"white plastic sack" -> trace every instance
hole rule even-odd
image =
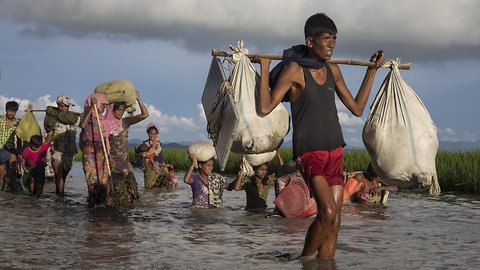
[[[204,162],[216,157],[215,148],[213,147],[213,143],[210,141],[199,141],[190,145],[188,149],[188,153],[191,153],[195,155],[197,159],[197,161]]]
[[[260,154],[248,154],[243,156],[242,163],[242,168],[244,175],[249,176],[249,177],[253,175],[254,171],[252,166],[258,166],[265,163],[269,162],[275,157],[276,153],[276,151],[271,151],[273,152],[268,152]]]
[[[230,82],[234,90],[234,100],[240,119],[235,134],[233,134],[233,141],[231,150],[236,153],[243,154],[259,154],[273,151],[278,149],[289,130],[289,114],[281,102],[271,113],[264,117],[260,117],[257,113],[256,106],[257,82],[259,78],[253,65],[247,56],[248,50],[243,47],[243,41],[238,42],[238,48],[234,48],[230,46],[233,51],[232,61],[235,65],[230,78]]]
[[[362,135],[365,146],[370,155],[375,172],[387,183],[407,188],[416,186],[427,189],[433,195],[437,195],[441,192],[437,177],[435,162],[435,158],[438,148],[437,129],[422,101],[401,77],[398,68],[399,60],[389,62],[392,69],[385,79],[376,96],[365,124]]]

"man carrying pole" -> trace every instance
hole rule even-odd
[[[332,56],[336,43],[337,28],[333,21],[324,14],[317,13],[313,15],[305,22],[305,45],[295,46],[283,53],[292,57],[281,62],[283,68],[269,85],[270,78],[269,69],[271,59],[258,57],[253,61],[259,63],[261,68],[258,105],[260,115],[267,115],[283,100],[288,100],[291,104],[293,127],[293,148],[294,156],[302,167],[305,180],[317,204],[318,214],[307,231],[302,256],[311,257],[316,255],[319,259],[326,260],[334,259],[340,222],[343,194],[343,148],[345,144],[338,118],[335,102],[335,93],[350,111],[356,116],[361,116],[367,103],[377,68],[384,63],[383,51],[377,51],[371,58],[372,65],[368,67],[364,78],[355,99],[346,85],[338,64],[327,62]]]

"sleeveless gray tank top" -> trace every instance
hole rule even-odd
[[[314,79],[311,73],[307,68],[303,68],[305,81],[305,87],[296,101],[291,103],[291,107],[293,127],[293,147],[294,157],[297,157],[303,153],[312,151],[321,150],[330,151],[345,145],[344,139],[338,117],[337,110],[335,103],[335,83],[329,66],[327,63],[327,79],[323,85],[318,84]]]

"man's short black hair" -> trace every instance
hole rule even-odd
[[[5,105],[6,110],[10,110],[17,111],[19,107],[19,104],[17,102],[13,101],[8,101]]]
[[[317,13],[308,18],[305,24],[304,29],[305,38],[309,37],[314,38],[318,37],[319,36],[323,33],[331,33],[335,34],[337,33],[337,29],[335,24],[332,19],[327,16],[326,14],[322,13]]]

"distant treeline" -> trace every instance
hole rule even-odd
[[[436,163],[437,173],[442,192],[454,192],[476,194],[480,194],[480,150],[473,150],[471,151],[438,151],[436,158]],[[370,158],[367,152],[362,150],[346,150],[344,153],[344,168],[346,172],[361,171],[367,168]],[[163,148],[165,162],[174,165],[177,171],[183,171],[187,170],[190,164],[187,154],[187,149],[173,148]],[[235,175],[238,171],[242,158],[240,154],[231,153],[223,173],[226,175]],[[292,160],[293,156],[291,149],[283,148],[279,150],[282,158],[286,162]],[[273,172],[277,171],[279,165],[278,161],[275,157],[269,164],[269,170]],[[130,147],[129,152],[131,164],[136,165],[136,159],[134,149]],[[75,161],[81,161],[81,152],[75,156]],[[215,165],[215,171],[220,172],[218,162]]]

